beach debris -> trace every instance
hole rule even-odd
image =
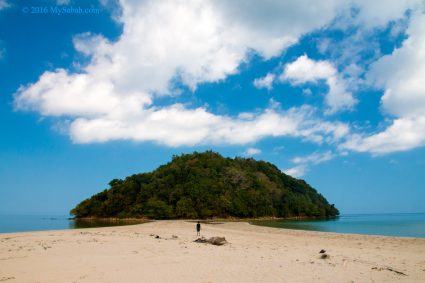
[[[218,245],[218,246],[226,244],[228,242],[225,239],[225,237],[212,237],[208,239],[204,238],[206,237],[200,237],[202,238],[198,238],[193,242],[202,243],[208,243],[214,245]]]
[[[150,236],[156,238],[156,239],[160,239],[160,236],[156,234],[150,234]]]
[[[207,241],[211,244],[216,245],[223,245],[227,243],[227,240],[226,242],[225,237],[212,237]]]
[[[199,238],[198,238],[193,242],[202,243],[207,243],[207,239],[203,237]]]
[[[326,253],[326,250],[322,249],[318,252],[321,254]]]
[[[373,267],[370,269],[375,270],[376,270],[380,271],[385,270],[393,272],[400,275],[406,276],[408,275],[400,271],[394,269],[390,267]]]
[[[322,259],[326,259],[330,257],[328,254],[324,253],[322,253],[320,257]]]
[[[173,240],[174,239],[177,239],[179,237],[176,235],[172,235]]]

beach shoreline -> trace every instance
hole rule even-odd
[[[196,238],[194,223],[181,220],[164,220],[127,226],[11,233],[0,234],[0,282],[422,282],[425,277],[425,239],[421,238],[378,236],[282,229],[252,225],[247,222],[224,222],[220,224],[202,224],[201,235],[207,238],[215,236],[225,237],[228,243],[222,246],[193,242]],[[325,250],[326,258],[321,258],[320,250]]]

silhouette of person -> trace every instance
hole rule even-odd
[[[200,236],[201,225],[199,221],[198,221],[196,225],[197,235],[198,236]]]

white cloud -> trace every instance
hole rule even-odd
[[[382,27],[386,26],[388,22],[396,20],[403,17],[407,9],[414,9],[421,5],[424,2],[421,0],[390,0],[380,1],[358,0],[352,0],[353,7],[358,9],[358,13],[355,14],[354,20],[356,24],[365,26],[371,28]]]
[[[214,143],[247,144],[268,136],[288,136],[319,143],[335,143],[347,135],[349,131],[347,124],[320,120],[311,115],[311,109],[298,108],[282,111],[272,107],[259,112],[244,113],[235,117],[216,115],[203,108],[189,109],[180,103],[159,107],[154,104],[158,95],[178,95],[173,83],[178,82],[194,90],[200,84],[224,80],[227,76],[237,73],[240,65],[248,60],[249,54],[253,52],[266,59],[279,55],[303,35],[328,25],[345,5],[342,1],[264,1],[259,6],[257,1],[149,1],[121,0],[123,14],[115,17],[123,26],[123,33],[116,42],[111,42],[99,35],[83,34],[74,37],[74,45],[77,51],[87,56],[88,62],[77,74],[64,69],[43,73],[36,83],[20,87],[15,96],[15,108],[21,110],[35,111],[44,116],[52,116],[69,120],[68,132],[74,142],[85,143],[119,140],[151,141],[172,146]],[[323,80],[329,85],[329,91],[325,98],[328,114],[354,107],[356,101],[347,89],[345,81],[340,78],[335,67],[329,61],[314,61],[302,55],[298,60],[286,66],[288,70],[285,78],[295,85]],[[392,12],[374,17],[375,4],[367,5],[360,2],[359,20],[369,25],[379,25],[403,14],[411,2],[401,5],[391,2]],[[267,79],[262,85],[269,87]],[[395,97],[391,93],[386,97]]]
[[[327,61],[315,61],[311,59],[306,55],[302,55],[293,62],[286,64],[280,78],[283,81],[287,80],[294,85],[300,85],[309,82],[316,83],[320,80],[326,81],[329,87],[329,90],[325,98],[325,102],[328,107],[326,114],[333,114],[339,111],[350,109],[358,102],[354,99],[352,93],[347,91],[343,80],[338,77],[337,71],[333,65]]]
[[[316,152],[312,154],[306,156],[302,156],[296,157],[291,160],[295,165],[295,166],[284,171],[285,173],[294,177],[300,177],[304,175],[308,170],[311,165],[316,165],[330,160],[334,158],[335,157],[333,153],[330,151],[329,151],[322,153]]]
[[[152,108],[146,109],[131,117],[126,116],[121,119],[104,117],[90,119],[84,118],[78,118],[70,124],[70,135],[74,142],[81,143],[102,142],[119,139],[141,141],[152,141],[170,146],[205,144],[235,144],[242,145],[254,142],[268,136],[279,137],[277,136],[298,137],[310,142],[335,141],[341,139],[340,132],[346,125],[328,123],[312,119],[308,110],[294,108],[287,111],[278,111],[274,109],[267,109],[259,114],[253,113],[252,118],[246,119],[217,115],[207,112],[205,108],[187,109],[178,104],[159,109]],[[316,127],[320,124],[328,125],[324,127]]]
[[[292,161],[295,164],[307,164],[305,163],[313,164],[317,164],[330,160],[334,157],[333,153],[330,151],[326,151],[328,152],[320,153],[316,152],[312,154],[307,156],[297,157],[293,158]]]
[[[422,13],[415,13],[411,18],[407,32],[408,37],[403,43],[401,47],[395,50],[392,54],[384,56],[371,66],[368,76],[368,80],[378,88],[384,89],[384,94],[381,99],[381,105],[384,112],[396,117],[392,122],[390,126],[383,131],[372,135],[355,135],[340,147],[361,152],[370,152],[374,154],[385,154],[398,151],[403,151],[408,150],[425,145],[425,26],[425,15]]]
[[[369,65],[381,57],[382,51],[387,49],[382,47],[381,33],[385,30],[390,30],[390,40],[395,40],[394,36],[398,35],[401,36],[405,31],[410,12],[424,10],[424,4],[423,0],[398,0],[380,1],[352,0],[347,2],[345,6],[332,24],[329,29],[344,33],[343,38],[337,38],[323,34],[318,36],[317,43],[317,47],[321,54],[328,57],[339,70],[340,76],[344,78],[345,85],[352,92],[368,87],[364,80],[364,74],[369,70]]]
[[[404,151],[425,145],[425,116],[421,116],[416,118],[401,118],[395,119],[389,127],[383,131],[373,135],[368,136],[354,135],[346,142],[340,145],[340,149],[347,149],[359,152],[369,152],[378,155],[386,154],[399,151]]]
[[[298,165],[296,166],[295,166],[286,170],[284,170],[284,173],[293,177],[298,178],[304,176],[308,169],[305,165]]]
[[[310,88],[306,88],[302,90],[302,92],[304,95],[311,96],[312,94],[312,92]]]
[[[253,82],[254,86],[259,89],[264,88],[268,90],[271,90],[275,77],[275,75],[271,73],[269,73],[264,77],[255,79]]]
[[[44,116],[51,116],[71,118],[69,125],[69,134],[74,142],[79,143],[103,142],[115,140],[151,141],[172,146],[203,144],[244,144],[251,143],[268,136],[280,136],[299,137],[308,141],[320,143],[324,141],[331,143],[339,140],[349,132],[347,125],[340,123],[331,123],[315,119],[313,109],[308,107],[294,108],[287,111],[278,110],[278,105],[272,103],[271,107],[259,113],[243,113],[237,117],[220,116],[209,112],[204,108],[186,109],[182,104],[176,104],[160,108],[153,106],[148,94],[138,93],[130,94],[120,93],[118,97],[113,84],[82,74],[69,74],[64,70],[44,73],[36,83],[20,89],[15,99],[15,108],[22,110],[37,110]]]
[[[412,18],[407,31],[408,38],[403,43],[401,47],[395,50],[392,54],[384,56],[371,66],[371,70],[368,74],[368,79],[377,87],[386,90],[381,100],[382,106],[387,113],[400,117],[415,117],[421,115],[425,115],[425,14],[416,14]]]
[[[302,84],[308,82],[315,82],[319,80],[324,80],[330,77],[334,77],[337,73],[335,69],[332,64],[326,61],[315,61],[311,59],[306,55],[302,55],[293,62],[289,63],[285,66],[284,70],[281,76],[281,80],[288,80],[295,84]]]
[[[311,0],[301,2],[296,0],[282,1],[267,0],[260,3],[254,0],[240,1],[232,1],[220,0],[218,1],[212,1],[217,9],[224,18],[225,27],[234,40],[242,43],[249,42],[249,47],[256,50],[266,58],[280,54],[283,49],[289,45],[295,43],[301,35],[324,26],[332,20],[341,8],[343,4],[339,1],[333,0],[322,2]]]
[[[212,143],[246,144],[268,136],[292,136],[315,142],[334,141],[340,138],[339,134],[347,128],[345,124],[316,121],[307,108],[296,108],[285,111],[279,111],[272,107],[261,112],[233,117],[216,115],[203,108],[189,109],[180,104],[159,107],[155,106],[155,98],[160,95],[177,95],[173,83],[179,81],[193,90],[201,83],[215,82],[225,79],[228,75],[237,73],[239,65],[247,60],[249,53],[255,52],[266,59],[278,55],[304,34],[327,24],[335,15],[340,2],[335,0],[324,3],[309,1],[309,9],[305,9],[306,2],[292,1],[268,1],[259,6],[257,1],[245,1],[238,3],[230,1],[122,1],[121,4],[123,13],[115,19],[123,24],[123,33],[115,43],[99,35],[81,34],[74,38],[74,45],[77,51],[87,56],[89,63],[81,68],[80,73],[71,73],[67,70],[46,71],[35,83],[20,87],[15,96],[15,107],[19,110],[35,111],[44,116],[64,117],[68,120],[68,132],[74,142],[80,143],[103,142],[114,140],[152,141],[172,146]]]
[[[247,156],[252,156],[256,155],[261,154],[262,151],[261,150],[257,148],[251,148],[253,147],[249,148],[245,151],[244,155]]]
[[[54,116],[95,117],[105,115],[118,118],[124,115],[129,116],[140,113],[143,106],[151,103],[149,95],[141,92],[128,94],[123,92],[118,92],[116,88],[112,82],[104,80],[85,74],[70,74],[63,69],[59,69],[54,72],[45,72],[39,79],[37,83],[19,89],[14,101],[17,109],[24,110],[32,110],[37,111],[44,116]]]

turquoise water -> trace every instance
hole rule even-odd
[[[0,215],[0,233],[24,232],[48,230],[57,230],[81,228],[88,228],[99,227],[128,225],[142,223],[140,222],[131,222],[123,220],[119,221],[84,221],[78,220],[78,221],[70,219],[70,216],[59,215]]]
[[[343,215],[336,219],[328,220],[284,220],[262,221],[254,221],[253,224],[264,226],[279,228],[296,229],[318,231],[342,233],[394,236],[425,238],[425,213],[407,214],[367,214]]]
[[[425,213],[416,214],[368,214],[342,215],[338,219],[328,220],[286,220],[264,221],[256,221],[252,224],[280,228],[297,229],[319,231],[343,233],[368,234],[373,235],[400,236],[425,238]],[[0,233],[22,232],[31,231],[72,229],[92,227],[115,226],[134,224],[140,223],[130,223],[126,221],[116,221],[112,222],[96,221],[89,222],[85,221],[77,221],[69,219],[69,216],[35,215],[0,215]]]

